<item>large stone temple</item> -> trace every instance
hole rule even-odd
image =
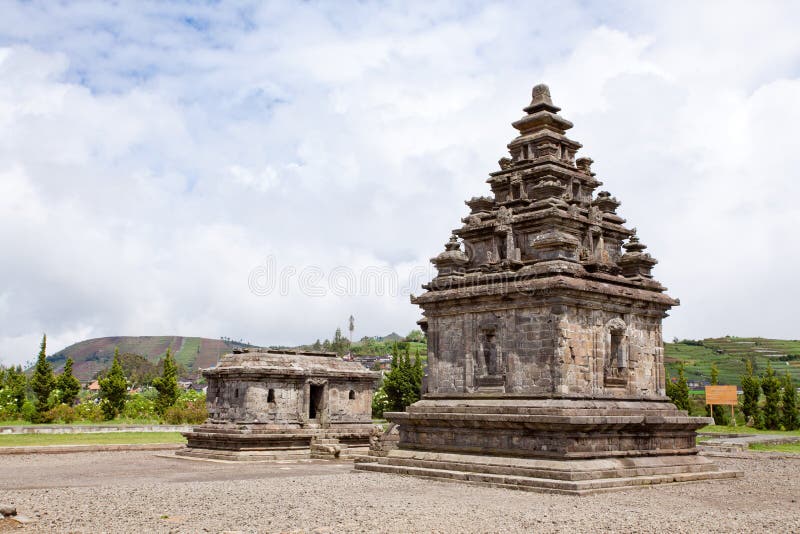
[[[342,360],[334,353],[260,349],[256,350],[238,350],[221,358],[217,366],[201,372],[208,382],[207,395],[208,421],[183,435],[188,439],[187,448],[176,453],[182,456],[222,460],[272,460],[317,457],[339,457],[358,450],[366,451],[374,428],[371,417],[373,389],[380,374],[368,370],[356,362]]]
[[[470,211],[433,262],[439,273],[413,301],[423,309],[421,324],[428,336],[428,370],[422,399],[402,413],[386,413],[387,419],[399,425],[399,446],[374,462],[357,464],[357,468],[536,490],[579,494],[655,483],[731,477],[739,474],[720,471],[709,459],[697,455],[696,429],[711,422],[711,418],[689,417],[666,398],[662,322],[670,308],[679,304],[650,273],[657,262],[617,212],[620,202],[607,191],[595,192],[602,184],[592,171],[590,157],[575,158],[581,144],[565,136],[573,124],[560,116],[546,85],[537,85],[523,117],[512,124],[519,134],[508,146],[510,156],[499,160],[499,170],[489,175],[491,194],[466,201]]]

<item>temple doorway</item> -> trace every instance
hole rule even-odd
[[[324,389],[325,385],[316,385],[310,384],[309,409],[309,420],[317,420],[323,409]]]

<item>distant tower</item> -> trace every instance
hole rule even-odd
[[[400,428],[399,447],[377,463],[357,467],[451,478],[453,471],[480,473],[470,479],[493,484],[510,484],[576,493],[626,485],[736,475],[719,471],[707,458],[696,456],[695,430],[710,422],[710,418],[694,418],[679,410],[666,397],[661,323],[668,309],[680,303],[664,293],[665,288],[651,277],[656,261],[616,211],[620,202],[606,191],[594,192],[602,183],[595,178],[589,157],[574,159],[581,145],[564,135],[573,124],[560,116],[546,85],[535,86],[526,114],[512,125],[520,134],[507,145],[511,156],[499,160],[500,170],[489,174],[491,196],[475,197],[466,202],[471,211],[445,245],[445,251],[431,260],[439,273],[412,302],[422,307],[428,343],[428,372],[423,398],[404,413],[384,414]],[[514,463],[514,478],[506,476],[508,462]],[[648,474],[632,483],[632,476]]]

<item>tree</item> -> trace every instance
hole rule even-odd
[[[13,399],[18,414],[26,400],[26,392],[28,381],[22,367],[18,365],[15,367],[13,366],[6,369],[3,384],[0,384],[8,399]]]
[[[408,349],[406,349],[402,355],[396,342],[392,351],[392,365],[384,380],[383,390],[386,396],[386,409],[392,411],[404,411],[406,407],[420,399],[423,373],[422,363],[418,353],[412,365]]]
[[[782,421],[784,429],[788,431],[800,428],[800,412],[798,411],[796,389],[788,370],[783,381],[783,406]]]
[[[152,382],[153,386],[158,392],[155,402],[155,407],[156,411],[159,415],[163,416],[166,411],[175,404],[179,395],[179,391],[177,377],[177,369],[170,351],[168,347],[163,363],[163,373],[161,377],[156,377]]]
[[[312,350],[317,351],[321,351],[322,349],[322,345],[319,339],[317,339],[312,346]]]
[[[106,377],[99,380],[101,404],[101,408],[106,419],[110,420],[117,416],[124,408],[127,398],[127,382],[120,361],[119,350],[115,347],[114,359],[110,370]]]
[[[713,414],[708,404],[706,407],[706,413],[714,418],[715,424],[720,425],[727,424],[728,420],[724,406],[717,405],[713,407]],[[718,385],[719,381],[719,371],[715,362],[712,362],[710,370],[710,385]]]
[[[666,393],[678,409],[689,411],[690,407],[689,398],[689,390],[687,381],[685,377],[684,365],[681,361],[678,368],[678,379],[674,383],[671,379],[666,386]]]
[[[59,392],[59,402],[71,406],[75,401],[80,391],[81,386],[79,380],[72,374],[73,362],[72,358],[67,358],[63,372],[56,378],[56,386]]]
[[[352,338],[355,327],[354,324],[354,319],[353,315],[350,315],[350,316],[348,320],[349,340],[351,345],[352,343]]]
[[[349,345],[349,341],[343,336],[340,328],[337,328],[334,337],[333,342],[331,345],[331,350],[336,352],[340,356],[344,354],[347,350]]]
[[[780,428],[781,420],[779,406],[780,398],[781,382],[776,376],[770,362],[768,362],[765,372],[761,379],[761,388],[765,397],[765,402],[763,410],[763,416],[762,425],[764,429],[776,430]]]
[[[40,415],[50,409],[50,396],[55,388],[55,378],[53,372],[52,365],[46,360],[46,335],[44,335],[41,344],[39,353],[33,374],[30,380],[30,385],[36,397],[35,405],[37,414]]]
[[[418,329],[414,329],[406,336],[405,340],[409,342],[417,342],[424,343],[426,340],[424,333]]]
[[[748,425],[752,419],[752,424],[757,427],[761,425],[760,420],[761,416],[758,402],[760,397],[761,389],[759,380],[754,374],[754,370],[751,360],[746,360],[746,374],[741,377],[742,391],[743,391],[741,408]]]
[[[132,353],[122,353],[119,359],[125,376],[133,388],[138,385],[149,385],[159,373],[159,365],[151,362],[145,357],[141,355]]]
[[[23,404],[25,404],[25,392],[28,388],[28,379],[22,369],[22,366],[18,365],[15,367],[0,367],[0,390],[5,403],[12,403],[11,411],[19,414]]]

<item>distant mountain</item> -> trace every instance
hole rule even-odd
[[[382,342],[387,342],[402,341],[406,338],[394,332],[382,337],[379,337],[378,340]]]
[[[67,358],[71,357],[74,363],[73,370],[75,376],[81,380],[90,380],[99,372],[110,366],[115,348],[119,348],[120,354],[129,353],[141,355],[151,362],[156,363],[165,356],[168,347],[177,361],[185,367],[189,376],[194,376],[198,369],[210,367],[216,364],[220,356],[231,351],[235,347],[250,346],[243,343],[225,339],[215,339],[195,337],[167,336],[116,336],[84,340],[63,349],[47,358],[54,366],[55,372],[60,372]]]

